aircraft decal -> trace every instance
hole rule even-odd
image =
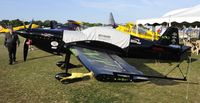
[[[178,34],[177,33],[173,33],[172,36],[172,41],[171,39],[172,44],[176,44],[176,40],[178,39],[177,36]]]
[[[51,44],[52,48],[51,46],[52,49],[57,49],[58,44],[59,45],[57,41],[52,41]]]
[[[158,47],[154,47],[151,49],[155,52],[163,52],[166,51],[162,48]]]
[[[41,35],[45,37],[52,37],[54,35],[47,33],[42,33]]]
[[[108,35],[98,34],[98,39],[101,40],[109,41],[111,38],[112,37]]]
[[[131,39],[130,43],[131,42],[132,43],[139,44],[140,45],[141,44],[140,39],[135,38]]]

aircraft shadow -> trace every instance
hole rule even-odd
[[[83,65],[77,64],[79,65],[75,65],[70,63],[70,67],[69,65],[68,69],[79,68],[83,67]],[[63,68],[61,67],[62,70],[65,70],[64,66]]]
[[[56,55],[47,55],[43,56],[31,58],[29,58],[25,61],[30,61],[38,59],[50,57],[54,56]],[[19,60],[15,63],[13,64],[18,64],[26,62],[23,60]]]
[[[144,63],[155,63],[155,65],[159,65],[157,66],[161,65],[160,63],[165,61],[162,61],[157,64],[156,64],[155,60],[145,59],[125,58],[123,59],[131,65],[135,67],[146,75],[157,76],[164,77],[165,75],[160,73],[157,71],[145,65]],[[153,78],[149,78],[149,81],[151,81],[147,83],[154,83],[154,84],[163,86],[168,85],[175,85],[179,83],[180,83],[182,82],[178,82],[174,80],[160,79]],[[169,64],[170,66],[170,63]]]
[[[173,64],[171,63],[176,62],[178,61],[168,60],[156,60],[160,63],[166,63]],[[192,58],[191,59],[191,63],[195,62],[199,59]],[[185,60],[181,60],[184,61],[188,61],[190,59],[183,59]],[[150,62],[146,61],[149,63],[153,63],[154,62]],[[155,60],[154,59],[154,61],[155,61]]]
[[[194,62],[195,62],[199,59],[191,58],[191,59],[191,63]]]
[[[47,55],[43,56],[31,58],[28,58],[27,61],[35,60],[38,59],[50,57],[54,56],[56,55]]]

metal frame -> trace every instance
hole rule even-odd
[[[172,80],[180,80],[187,81],[187,77],[190,67],[191,61],[191,57],[189,56],[187,60],[187,65],[188,63],[186,70],[187,68],[185,75],[183,72],[180,67],[181,63],[185,60],[180,60],[179,64],[178,64],[167,73],[163,76],[159,76],[147,75],[141,75],[133,74],[132,76],[146,77],[151,78],[167,79]],[[176,69],[178,68],[182,76],[182,78],[168,77],[168,75],[174,71]]]

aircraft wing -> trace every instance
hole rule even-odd
[[[15,31],[23,29],[26,27],[27,28],[29,27],[29,25],[25,25],[25,27],[23,26],[21,26],[13,27],[14,32]],[[3,28],[1,25],[0,28],[0,33],[8,33],[9,31],[9,29]],[[35,24],[34,24],[33,23],[31,28],[38,28],[40,26]]]
[[[143,75],[143,73],[132,66],[128,64],[128,63],[118,56],[117,55],[104,52],[80,47],[73,47],[69,50],[71,50],[72,54],[74,54],[82,63],[88,70],[93,72],[96,79],[102,81],[143,81],[148,79],[144,77],[134,76],[135,75]]]
[[[0,24],[0,33],[1,33],[5,32],[5,28],[3,28]]]

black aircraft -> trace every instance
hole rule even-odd
[[[76,21],[72,20],[68,20],[68,21],[65,25],[58,23],[55,21],[50,21],[50,28],[53,29],[57,29],[70,30],[75,30],[73,31],[78,30],[82,29],[81,28],[81,22]]]
[[[56,78],[62,82],[73,82],[74,79],[78,79],[86,75],[78,74],[69,74],[68,70],[72,64],[70,64],[70,55],[72,54],[76,56],[80,61],[88,70],[92,72],[93,76],[98,80],[103,81],[139,81],[148,80],[148,78],[158,78],[178,80],[186,80],[186,76],[184,74],[182,78],[174,78],[166,76],[151,76],[143,74],[143,73],[127,63],[120,57],[127,57],[132,58],[138,57],[143,58],[171,60],[178,60],[185,55],[190,48],[186,46],[179,45],[178,36],[178,30],[175,28],[168,28],[168,29],[159,40],[155,42],[143,40],[121,32],[109,27],[93,27],[80,31],[72,31],[60,29],[45,29],[39,28],[35,29],[31,29],[31,23],[29,28],[22,30],[16,31],[14,32],[18,34],[27,39],[25,40],[31,39],[33,44],[40,49],[50,53],[57,54],[66,54],[65,60],[57,63],[58,67],[63,67],[66,69],[66,73],[60,73],[56,75]],[[28,51],[28,46],[26,42],[24,44],[24,60],[26,60]]]

